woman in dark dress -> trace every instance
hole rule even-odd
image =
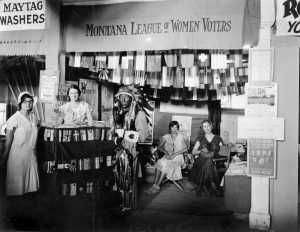
[[[192,151],[192,155],[195,156],[195,161],[191,170],[191,180],[197,190],[197,195],[201,195],[202,189],[210,196],[209,189],[211,193],[214,192],[217,197],[222,196],[222,191],[220,191],[218,174],[216,170],[215,165],[212,158],[218,158],[219,154],[218,153],[220,149],[220,145],[227,145],[220,136],[212,134],[212,123],[208,120],[204,120],[201,124],[202,128],[205,133],[204,135],[200,135],[196,140],[195,144]]]

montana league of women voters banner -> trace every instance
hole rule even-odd
[[[241,48],[245,45],[251,45],[255,46],[258,42],[260,23],[260,0],[212,0],[208,1],[192,0],[174,0],[172,1],[140,2],[133,2],[115,4],[91,6],[66,6],[61,8],[66,28],[66,47],[68,52],[120,51],[153,50],[182,49],[236,49]]]
[[[300,35],[300,1],[298,0],[276,0],[276,35],[279,36],[296,35]]]

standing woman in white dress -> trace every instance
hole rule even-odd
[[[20,196],[32,192],[36,192],[39,188],[39,179],[36,152],[36,147],[38,131],[38,122],[37,117],[33,114],[32,110],[37,101],[37,97],[31,95],[27,92],[21,92],[18,97],[18,106],[19,110],[7,120],[7,128],[5,146],[4,152],[1,158],[1,166],[7,162],[6,187],[6,196]]]

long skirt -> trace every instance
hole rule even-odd
[[[197,158],[196,158],[192,168],[191,171],[191,181],[195,184],[199,186],[206,186],[210,184],[211,182],[218,183],[218,174],[216,170],[215,165],[212,159],[210,158],[206,158],[201,156]]]

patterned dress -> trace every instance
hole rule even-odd
[[[85,119],[87,118],[86,114],[92,112],[92,110],[88,103],[82,101],[76,106],[72,106],[71,102],[67,102],[67,103],[59,107],[59,117],[63,117],[64,119],[64,124],[82,123],[83,124],[85,123]]]
[[[9,196],[16,196],[25,194],[25,193],[37,191],[39,188],[39,180],[37,163],[36,154],[36,146],[38,130],[37,125],[38,121],[35,115],[31,113],[28,119],[18,111],[8,119],[7,124],[7,129],[12,131],[15,127],[14,137],[9,154],[7,166],[6,187],[6,194]]]
[[[165,156],[158,160],[158,161],[155,166],[155,167],[163,173],[166,173],[166,177],[170,180],[178,180],[182,179],[181,167],[184,163],[184,159],[182,154],[178,155],[174,158],[175,159],[170,160],[165,157]],[[164,137],[166,141],[164,145],[165,146],[165,150],[169,151],[173,151],[175,152],[181,150],[186,147],[186,143],[183,135],[179,134],[177,136],[175,140],[176,141],[173,141],[170,134],[168,134],[163,136]]]
[[[214,162],[213,162],[212,158],[208,158],[201,156],[201,152],[198,158],[196,158],[192,168],[191,171],[191,181],[197,185],[199,186],[202,185],[207,185],[211,182],[218,183],[219,180],[218,175],[216,171]],[[199,150],[206,148],[207,148],[209,152],[214,152],[214,158],[217,158],[220,148],[219,144],[223,142],[222,138],[218,135],[214,135],[213,139],[209,142],[204,135],[197,137],[196,142],[198,141],[200,143]]]

